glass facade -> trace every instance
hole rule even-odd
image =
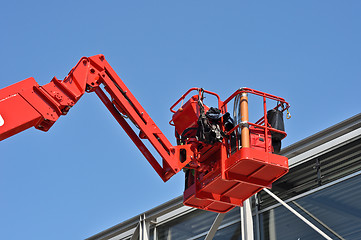
[[[333,239],[361,239],[361,188],[359,184],[361,184],[361,174],[354,177],[300,198],[291,202],[290,205],[305,217]],[[320,235],[283,207],[277,207],[260,214],[260,233],[261,239],[304,239],[306,240],[319,239]]]
[[[189,239],[200,234],[205,232],[209,230],[209,226],[211,226],[216,216],[216,213],[204,211],[195,211],[191,213],[178,218],[168,223],[161,225],[157,228],[158,235],[158,239],[169,239],[176,240]]]
[[[327,186],[322,186],[309,192],[298,198],[290,199],[288,204],[333,239],[352,239],[357,240],[361,239],[361,174],[357,174],[349,178]],[[287,240],[291,239],[302,240],[306,240],[323,239],[323,237],[284,207],[276,204],[262,211],[257,212],[253,217],[255,229],[255,239],[268,240]],[[216,216],[215,213],[198,210],[161,225],[157,229],[157,240],[169,240],[204,239],[212,224]],[[241,229],[240,210],[237,208],[227,213],[223,221],[214,238],[215,239],[232,240],[241,239]],[[259,218],[259,224],[255,223]]]
[[[165,224],[160,225],[157,229],[157,239],[170,239],[174,240],[193,239],[204,239],[204,237],[213,223],[217,215],[216,213],[201,210],[197,210],[185,215],[180,217],[176,219]],[[224,219],[223,219],[221,228],[217,232],[214,239],[240,239],[240,220],[239,209],[235,208],[226,214]],[[230,238],[229,236],[234,236]]]

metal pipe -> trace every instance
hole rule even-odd
[[[240,207],[241,221],[241,230],[242,240],[254,240],[254,236],[253,221],[252,215],[251,204],[250,199],[248,199],[243,202],[243,206]]]
[[[241,131],[241,139],[242,147],[249,148],[250,146],[249,126],[248,123],[249,119],[248,106],[248,94],[246,93],[242,93],[241,95],[240,102],[241,114],[241,118],[240,120],[242,124]]]

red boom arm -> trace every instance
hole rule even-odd
[[[172,146],[172,145],[132,94],[102,55],[98,55],[90,57],[83,57],[62,81],[54,77],[49,84],[40,87],[32,77],[0,90],[0,141],[33,126],[38,129],[44,131],[48,131],[58,118],[62,115],[66,115],[69,110],[80,98],[86,92],[95,92],[114,117],[123,128],[161,178],[166,181],[179,171],[191,161],[192,152],[189,144],[178,146]],[[145,145],[141,139],[148,139],[164,161],[161,166]],[[126,115],[140,131],[138,136],[133,129],[124,118]],[[103,86],[109,97],[105,93],[100,86]]]
[[[178,146],[173,146],[156,125],[102,55],[98,55],[91,57],[83,57],[63,80],[59,80],[54,77],[51,82],[43,86],[39,86],[33,78],[29,78],[6,88],[0,90],[0,141],[33,126],[38,129],[47,131],[61,115],[66,115],[69,110],[80,98],[86,92],[95,92],[100,99],[136,145],[164,182],[185,167],[186,171],[185,178],[184,205],[216,212],[226,212],[235,207],[240,205],[248,198],[274,182],[288,172],[288,161],[286,157],[276,154],[280,149],[282,140],[285,136],[283,121],[283,112],[288,111],[289,105],[284,99],[273,95],[247,88],[239,89],[227,99],[223,103],[217,94],[198,88],[192,88],[183,95],[170,109],[174,113],[170,124],[174,125]],[[248,118],[248,94],[257,95],[263,99],[263,116],[255,123],[250,122]],[[210,108],[203,103],[204,93],[216,96],[218,100],[218,108]],[[162,164],[158,162],[144,144],[142,139],[147,139],[161,156]],[[227,104],[234,99],[234,115],[240,119],[233,121],[227,110]],[[124,118],[126,116],[140,131],[138,136],[133,129]],[[268,111],[267,107],[267,99],[276,102],[276,107]],[[198,95],[193,95],[183,106],[183,100],[192,91],[198,91]],[[180,108],[175,112],[174,107],[181,102]]]

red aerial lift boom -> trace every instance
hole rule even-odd
[[[184,169],[186,176],[184,199],[185,205],[215,212],[227,212],[265,187],[269,187],[276,180],[288,172],[288,158],[275,154],[279,151],[281,141],[286,135],[284,128],[282,115],[285,110],[288,114],[289,104],[282,98],[247,88],[241,88],[224,101],[215,93],[199,88],[190,88],[171,108],[173,115],[170,124],[174,126],[177,145],[173,146],[156,125],[102,55],[97,55],[90,57],[83,57],[62,81],[54,77],[47,85],[39,86],[33,78],[29,78],[0,90],[0,141],[33,126],[41,131],[48,131],[61,115],[65,115],[77,102],[85,92],[95,92],[104,104],[142,153],[163,181],[167,181],[175,174]],[[248,94],[260,96],[263,100],[263,115],[255,124],[248,121]],[[203,103],[205,93],[217,97],[218,107],[210,108]],[[142,141],[147,139],[159,154],[162,160],[161,165]],[[274,108],[267,111],[266,99],[274,100],[277,104]],[[234,114],[233,119],[227,111],[228,104],[234,100]],[[125,119],[129,118],[133,125],[140,130],[138,135]],[[191,92],[196,92],[187,102],[183,103]],[[180,104],[179,110],[174,109]]]

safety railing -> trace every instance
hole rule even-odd
[[[217,97],[218,103],[218,108],[221,109],[221,107],[223,104],[221,100],[220,99],[219,95],[213,92],[205,90],[201,88],[191,88],[184,94],[170,107],[170,111],[173,113],[176,113],[176,110],[173,109],[181,102],[182,102],[181,107],[182,107],[184,100],[189,93],[193,91],[198,91],[198,95],[201,100],[203,98],[203,94],[205,93],[216,96]]]
[[[267,153],[269,150],[268,146],[272,145],[268,136],[273,133],[278,133],[282,135],[282,139],[287,136],[286,132],[278,129],[274,128],[269,124],[267,116],[267,99],[273,100],[277,102],[276,106],[272,109],[277,109],[282,112],[287,111],[286,119],[290,119],[290,114],[288,110],[290,106],[284,99],[276,96],[259,91],[248,88],[241,88],[234,93],[228,98],[223,102],[222,108],[227,109],[227,105],[231,100],[235,99],[235,102],[238,99],[241,118],[231,130],[227,131],[226,135],[230,138],[232,134],[236,139],[236,144],[237,150],[241,148],[247,147],[251,147],[250,139],[250,135],[253,131],[260,130],[263,132],[264,140],[264,149]],[[259,120],[254,123],[249,121],[248,106],[248,94],[259,96],[263,99],[263,116]],[[239,141],[239,137],[241,137],[241,141]]]

